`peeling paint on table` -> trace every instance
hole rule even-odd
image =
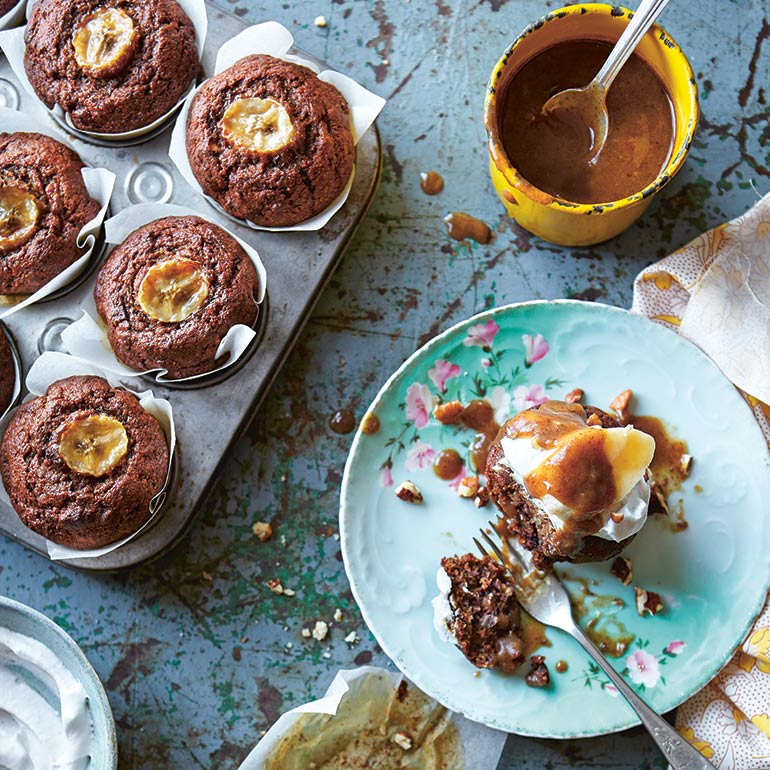
[[[103,679],[116,717],[122,768],[235,768],[280,712],[323,693],[338,668],[388,663],[361,620],[345,578],[337,532],[338,487],[351,438],[331,431],[328,418],[339,408],[351,409],[359,419],[387,376],[422,343],[446,327],[488,307],[535,298],[571,297],[629,306],[633,277],[641,268],[715,224],[739,214],[770,189],[770,0],[682,0],[663,13],[662,22],[687,52],[698,78],[702,121],[685,168],[630,230],[606,244],[582,250],[550,246],[520,229],[505,217],[488,178],[482,110],[486,78],[506,45],[529,22],[558,5],[538,0],[325,1],[269,3],[235,1],[227,7],[248,21],[278,20],[292,30],[296,43],[390,100],[379,122],[385,157],[383,181],[372,207],[247,436],[239,443],[208,505],[185,540],[162,561],[119,576],[81,574],[50,563],[8,540],[0,540],[0,592],[43,611],[77,640]],[[599,739],[559,742],[510,737],[500,768],[523,770],[546,767],[665,768],[665,762],[641,729]],[[488,223],[496,236],[488,246],[450,240],[442,218],[451,211],[464,211]],[[446,179],[443,192],[429,198],[420,189],[420,173],[434,169]],[[255,521],[270,521],[275,535],[263,544],[251,530]],[[331,626],[323,641],[301,635],[320,619]],[[266,581],[278,579],[285,592],[275,593]],[[324,29],[312,23],[321,14],[328,20]],[[361,640],[345,642],[353,631]]]

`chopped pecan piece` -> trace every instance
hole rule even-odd
[[[273,532],[271,525],[267,522],[257,521],[252,526],[252,533],[262,542],[266,542],[271,539]]]
[[[575,388],[566,395],[564,399],[565,402],[570,404],[579,403],[581,402],[584,396],[584,391],[579,388]]]
[[[485,486],[479,486],[474,502],[477,508],[483,507],[487,505],[490,499],[488,488]]]
[[[423,497],[418,487],[411,481],[407,480],[397,486],[394,491],[397,497],[402,500],[410,503],[417,504],[423,502]]]
[[[646,613],[652,615],[656,615],[663,609],[663,605],[659,595],[656,593],[634,586],[634,590],[637,610],[638,614],[642,616]]]
[[[629,389],[626,389],[616,396],[611,402],[609,407],[617,413],[622,423],[626,424],[630,418],[630,412],[629,407],[631,399],[633,395],[633,391]]]
[[[631,583],[633,574],[632,571],[632,564],[630,560],[624,557],[618,556],[613,562],[611,568],[611,574],[620,580],[624,585],[628,585]]]
[[[402,748],[405,752],[411,749],[413,745],[413,737],[406,731],[402,730],[395,733],[392,738],[392,741]]]
[[[681,455],[679,462],[679,470],[683,477],[685,478],[689,475],[693,460],[692,456],[686,453]]]
[[[474,476],[463,477],[458,486],[458,496],[465,498],[471,498],[476,496],[479,486],[479,482],[478,477]]]

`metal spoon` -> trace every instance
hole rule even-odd
[[[605,95],[618,73],[647,31],[670,0],[643,0],[593,81],[584,87],[567,89],[552,96],[543,105],[542,114],[548,116],[552,115],[582,131],[588,133],[589,145],[589,163],[595,163],[607,139],[609,124]]]

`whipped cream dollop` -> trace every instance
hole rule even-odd
[[[451,625],[454,615],[450,602],[450,596],[452,588],[452,583],[449,576],[443,567],[439,567],[436,576],[436,582],[439,593],[431,602],[434,613],[434,627],[442,641],[455,643],[456,639],[451,629]]]
[[[9,770],[84,770],[88,767],[93,750],[93,726],[85,689],[50,648],[35,639],[0,627],[0,767]]]
[[[602,525],[598,530],[588,533],[604,539],[619,542],[638,532],[646,521],[650,497],[650,488],[648,466],[654,451],[654,439],[630,426],[619,428],[604,428],[597,426],[586,427],[585,431],[602,431],[611,456],[607,458],[612,468],[619,494],[618,499],[602,509]],[[514,438],[502,437],[501,444],[504,455],[502,462],[509,467],[518,483],[530,492],[524,478],[536,472],[548,461],[554,461],[564,444],[554,447],[539,446],[537,441],[529,435]],[[537,496],[530,493],[530,501],[543,513],[547,515],[556,531],[561,531],[576,514],[574,509],[550,494]],[[636,451],[626,454],[624,449],[632,444]]]

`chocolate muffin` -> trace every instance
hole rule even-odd
[[[511,583],[504,568],[489,556],[478,558],[469,553],[462,556],[446,557],[441,559],[441,568],[452,585],[446,586],[450,617],[442,617],[447,604],[440,597],[434,601],[434,621],[445,625],[455,644],[475,667],[511,672],[525,661],[525,644],[520,634],[521,612]]]
[[[508,535],[515,536],[524,547],[531,551],[534,564],[541,569],[549,569],[555,561],[581,562],[606,560],[616,556],[632,541],[635,534],[617,541],[592,534],[600,530],[606,509],[598,508],[575,514],[557,530],[552,520],[534,501],[532,491],[527,489],[520,474],[514,470],[506,458],[502,443],[503,438],[520,438],[520,417],[543,409],[558,408],[553,427],[545,429],[546,433],[538,438],[547,447],[549,429],[555,437],[561,427],[560,422],[583,421],[584,425],[606,428],[622,428],[620,420],[596,407],[558,402],[547,402],[523,412],[505,423],[490,448],[486,466],[487,485],[490,496],[501,512],[503,529]],[[597,491],[610,482],[611,473],[605,458],[597,457],[587,459],[586,465],[591,475],[585,478],[585,486]],[[576,469],[567,483],[580,495],[582,472]]]
[[[100,208],[99,203],[90,197],[81,174],[83,163],[75,152],[56,140],[43,134],[20,132],[11,134],[0,133],[0,294],[30,294],[44,285],[84,254],[85,250],[77,245],[77,236],[82,227],[95,217]]]
[[[70,117],[73,125],[80,130],[109,134],[131,131],[148,125],[168,112],[181,98],[195,78],[199,65],[194,25],[175,0],[40,0],[34,8],[26,30],[25,71],[36,93],[49,109],[58,104]]]
[[[0,0],[0,16],[1,16],[9,12],[20,0]]]
[[[22,404],[15,413],[0,443],[0,474],[14,509],[27,527],[56,543],[78,549],[97,548],[117,541],[137,531],[150,517],[149,502],[163,488],[169,463],[169,451],[164,433],[158,421],[141,407],[137,398],[125,390],[112,388],[103,378],[92,376],[74,376],[53,383],[44,395]]]
[[[208,372],[226,362],[226,357],[216,359],[217,348],[231,327],[237,324],[251,326],[257,321],[259,280],[254,264],[237,241],[216,225],[194,216],[158,219],[131,233],[125,241],[111,253],[98,275],[95,290],[97,309],[107,325],[108,337],[117,358],[137,370],[165,368],[173,379]]]
[[[16,375],[13,355],[3,325],[0,323],[0,416],[4,413],[10,404],[16,382]]]
[[[327,208],[340,194],[349,180],[353,168],[354,148],[348,103],[335,87],[322,81],[308,68],[266,55],[251,55],[206,81],[195,96],[189,112],[186,130],[186,145],[192,171],[204,191],[234,217],[269,227],[290,226],[311,218]]]

